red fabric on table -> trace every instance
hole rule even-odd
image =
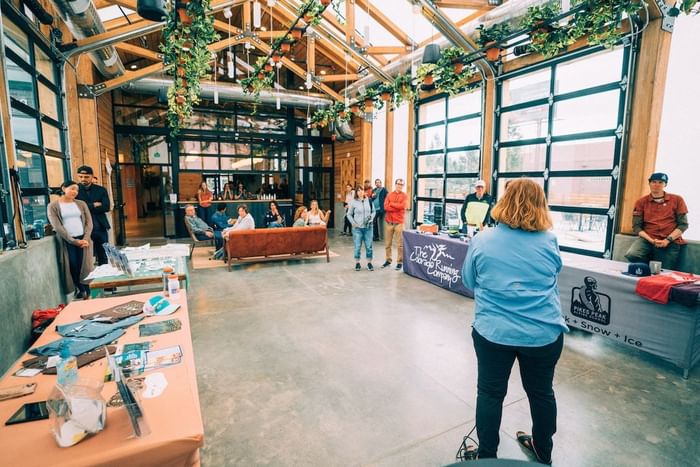
[[[698,279],[692,274],[674,273],[670,274],[665,274],[646,277],[641,278],[638,282],[635,290],[637,294],[651,301],[662,304],[668,304],[671,288],[675,285],[693,282]]]

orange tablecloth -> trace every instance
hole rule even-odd
[[[24,403],[46,400],[56,381],[56,375],[38,375],[32,378],[11,376],[21,367],[20,362],[32,356],[25,353],[0,381],[0,388],[33,382],[38,384],[35,394],[0,402],[0,466],[129,466],[184,466],[199,465],[199,449],[203,444],[203,432],[185,291],[181,291],[177,301],[182,306],[173,315],[159,317],[146,317],[140,324],[157,322],[177,317],[182,323],[182,329],[176,332],[140,338],[138,332],[138,324],[128,328],[118,344],[151,341],[151,349],[159,349],[179,344],[183,353],[182,362],[176,365],[146,372],[143,376],[156,372],[162,372],[167,380],[168,385],[159,397],[148,399],[140,398],[146,422],[151,433],[140,438],[134,438],[130,421],[125,408],[107,408],[106,428],[101,432],[89,437],[72,447],[60,448],[51,433],[49,419],[8,426],[3,424]],[[104,309],[133,300],[144,301],[155,294],[145,294],[91,300],[72,303],[58,316],[54,324],[65,324],[80,320],[79,315]],[[104,358],[79,369],[79,377],[101,378],[108,362]],[[43,345],[60,337],[53,326],[40,337],[35,346]],[[107,402],[117,391],[115,382],[106,382],[101,393]]]

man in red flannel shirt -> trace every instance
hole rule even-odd
[[[661,261],[664,269],[676,269],[681,244],[687,243],[682,239],[682,234],[688,227],[687,213],[688,209],[682,197],[664,192],[669,178],[665,173],[654,173],[649,177],[650,194],[639,199],[635,204],[633,212],[633,232],[639,236],[633,243],[625,255],[630,262],[641,262],[646,263],[652,260]]]
[[[392,261],[392,246],[394,235],[396,235],[398,248],[396,270],[402,270],[403,250],[403,244],[402,233],[404,224],[405,212],[407,201],[407,195],[403,191],[404,183],[404,179],[397,179],[395,183],[395,189],[387,195],[384,202],[385,220],[385,232],[386,260],[382,267],[385,268],[390,266]]]

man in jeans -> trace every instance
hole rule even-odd
[[[402,235],[407,199],[407,195],[402,191],[405,184],[403,179],[397,179],[395,183],[395,189],[387,195],[384,203],[385,219],[385,230],[386,260],[382,268],[390,267],[392,260],[392,246],[394,235],[397,235],[397,263],[395,269],[402,270],[403,250],[403,242]]]
[[[687,217],[688,209],[682,197],[664,191],[669,177],[664,173],[653,173],[649,178],[650,194],[643,197],[636,201],[633,212],[633,230],[638,236],[625,254],[626,258],[631,262],[641,262],[646,263],[652,260],[662,261],[663,269],[676,269],[681,245],[685,243],[682,237],[683,232],[688,229],[688,221]]]
[[[387,194],[387,190],[382,185],[381,179],[375,179],[375,187],[372,192],[371,197],[375,214],[375,217],[373,225],[373,240],[378,241],[382,240],[384,233],[384,204]]]

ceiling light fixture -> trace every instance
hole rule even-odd
[[[133,70],[135,70],[139,67],[135,64],[131,64],[133,65],[130,65],[130,69]]]
[[[253,4],[253,27],[256,28],[260,28],[261,26],[262,14],[261,4],[257,1],[256,0]]]
[[[328,72],[324,69],[320,71],[320,75],[326,75],[327,73]]]

